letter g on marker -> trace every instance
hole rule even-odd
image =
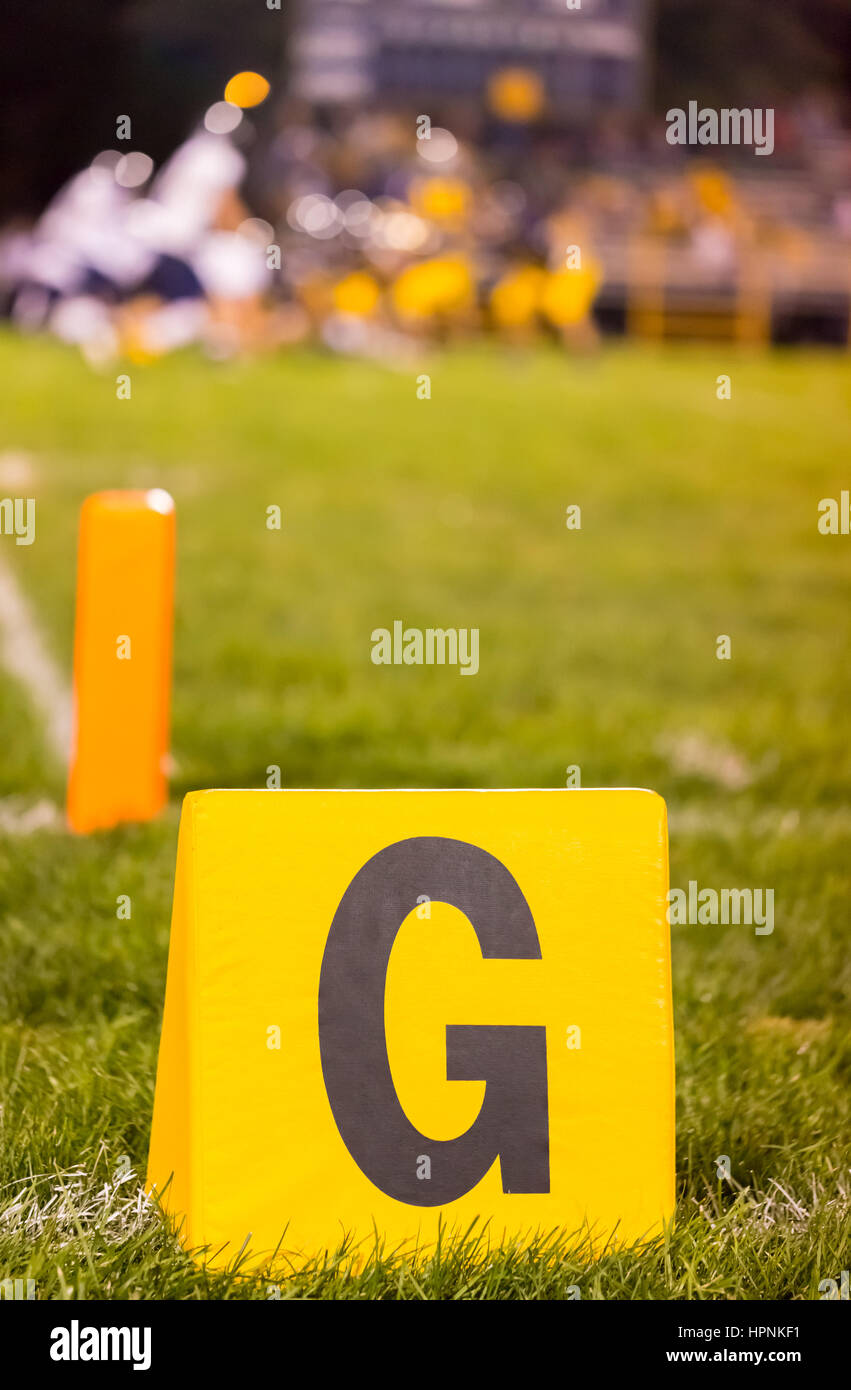
[[[430,1140],[410,1123],[399,1101],[391,1076],[384,1023],[386,978],[391,952],[401,925],[423,894],[459,909],[471,922],[485,959],[541,959],[539,939],[529,906],[514,877],[496,857],[467,842],[440,837],[414,837],[393,844],[376,853],[355,875],[337,908],[328,937],[321,967],[318,1007],[320,1055],[325,1087],[339,1132],[356,1165],[384,1194],[409,1205],[435,1206],[456,1200],[474,1188],[500,1157],[503,1192],[549,1193],[549,1146],[546,1029],[542,1026],[446,1026],[446,1079],[486,1081],[485,1097],[477,1119],[465,1133],[452,1140]],[[431,1159],[431,1179],[427,1184],[417,1180],[417,1161],[426,1146]]]

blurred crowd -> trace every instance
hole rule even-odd
[[[824,169],[772,179],[730,173],[703,160],[675,156],[665,144],[640,156],[615,134],[603,132],[590,156],[565,135],[510,116],[523,109],[523,74],[502,76],[503,119],[458,120],[450,130],[427,117],[375,111],[333,118],[294,104],[283,108],[273,136],[258,139],[249,113],[269,88],[257,75],[242,74],[160,169],[141,152],[104,151],[58,192],[33,227],[8,227],[0,237],[0,289],[8,316],[24,331],[44,331],[78,346],[94,365],[124,358],[141,363],[195,342],[219,359],[313,340],[335,351],[402,361],[423,338],[437,341],[488,331],[516,343],[545,334],[581,351],[595,345],[599,326],[594,311],[605,285],[628,279],[635,248],[650,243],[672,247],[687,259],[697,280],[724,284],[739,274],[748,257],[770,255],[792,266],[822,257],[826,242],[847,254],[851,240],[851,145],[831,126],[810,144],[824,153]]]

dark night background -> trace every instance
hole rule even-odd
[[[133,145],[162,160],[185,134],[200,110],[219,96],[229,75],[245,67],[257,68],[272,80],[284,74],[289,6],[271,12],[261,0],[43,0],[5,0],[0,13],[0,87],[4,104],[0,153],[0,216],[38,211],[66,178],[99,149],[114,144],[116,116],[129,113],[133,120]],[[779,104],[815,85],[835,91],[847,117],[851,74],[851,0],[654,0],[651,13],[652,106],[658,112],[693,98],[714,105]]]

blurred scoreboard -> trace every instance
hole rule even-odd
[[[427,99],[482,98],[493,75],[503,69],[521,66],[535,73],[544,88],[550,110],[575,117],[590,116],[607,109],[634,110],[641,104],[644,82],[647,0],[302,0],[291,43],[294,91],[316,103],[355,103],[370,100],[418,102],[428,114]]]

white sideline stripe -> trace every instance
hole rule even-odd
[[[25,688],[44,723],[45,738],[50,750],[63,765],[67,764],[71,748],[72,710],[71,695],[58,667],[44,645],[31,609],[10,569],[0,561],[0,660],[5,668]]]
[[[0,800],[0,833],[8,835],[18,835],[27,836],[43,830],[66,830],[66,825],[61,809],[48,799],[42,799],[29,806],[24,805],[18,798],[10,798],[6,800]]]
[[[4,451],[0,456],[0,486],[11,491],[28,489],[32,487],[33,481],[33,469],[30,455],[15,451]]]

